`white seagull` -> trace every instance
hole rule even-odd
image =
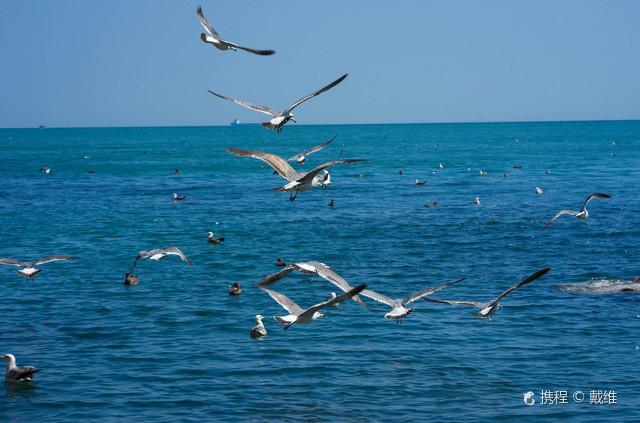
[[[263,318],[265,318],[261,315],[256,315],[255,317],[256,321],[256,325],[250,330],[250,334],[252,338],[259,338],[263,337],[267,335],[267,331],[263,323]]]
[[[272,116],[270,120],[262,123],[262,126],[268,128],[273,129],[280,132],[285,124],[290,120],[296,123],[296,120],[292,110],[308,100],[328,90],[342,82],[349,74],[344,74],[344,75],[319,90],[314,92],[299,99],[282,111],[275,111],[267,107],[241,100],[230,98],[208,90],[212,94],[220,98],[230,101],[247,108]]]
[[[240,49],[252,53],[265,56],[274,54],[275,50],[260,50],[244,47],[237,44],[226,41],[220,38],[220,36],[206,19],[201,6],[198,6],[197,13],[199,20],[206,33],[201,33],[200,36],[201,40],[206,43],[211,44],[220,50],[229,50],[236,51],[236,49]]]
[[[337,164],[348,164],[365,161],[361,159],[342,159],[330,161],[316,167],[308,172],[298,172],[285,160],[280,156],[270,153],[234,148],[228,148],[227,151],[241,157],[252,157],[260,160],[266,163],[270,166],[283,178],[290,182],[280,187],[272,189],[280,192],[286,191],[290,191],[290,200],[295,200],[298,192],[303,192],[309,190],[314,187],[327,187],[330,183],[330,178],[326,172],[322,176],[318,174],[331,166]]]
[[[570,215],[577,218],[582,219],[587,219],[589,215],[588,211],[586,207],[589,202],[594,198],[611,198],[611,196],[607,194],[601,193],[593,193],[586,198],[581,209],[579,211],[569,210],[562,210],[557,213],[552,219],[545,224],[545,228],[549,226],[558,218],[563,215]]]
[[[15,381],[28,382],[32,381],[33,374],[42,370],[31,366],[25,366],[17,367],[14,355],[10,354],[3,354],[5,355],[0,355],[0,359],[7,360],[7,363],[5,373],[5,380],[10,381]]]
[[[350,291],[353,287],[341,276],[332,270],[329,266],[324,263],[316,261],[310,261],[306,262],[291,263],[279,271],[271,275],[266,276],[258,285],[260,287],[265,287],[270,285],[281,279],[290,273],[295,270],[308,275],[316,275],[326,280],[344,292]],[[367,306],[365,302],[361,300],[358,295],[355,295],[351,298],[366,308]],[[332,298],[335,297],[335,293],[332,293]]]
[[[333,138],[326,142],[308,149],[291,157],[286,161],[290,162],[294,161],[299,164],[303,164],[306,160],[307,156],[324,148],[332,142],[337,136],[336,134]]]
[[[491,321],[493,313],[500,307],[499,301],[508,294],[513,291],[539,278],[551,270],[548,266],[532,274],[517,284],[509,288],[503,292],[494,299],[489,302],[485,303],[473,301],[455,301],[430,298],[426,298],[424,299],[431,302],[444,303],[454,305],[465,305],[480,308],[480,312],[474,313],[474,316],[486,318]]]
[[[7,258],[0,258],[0,265],[9,265],[21,267],[23,268],[16,270],[17,273],[26,278],[31,278],[37,275],[42,270],[36,268],[36,266],[50,262],[64,260],[71,260],[74,258],[70,256],[48,256],[38,260],[30,262],[23,261]]]
[[[309,324],[325,315],[319,312],[322,308],[334,305],[350,298],[366,289],[366,285],[362,284],[336,297],[314,305],[306,309],[302,308],[285,295],[269,289],[265,287],[259,287],[269,295],[290,314],[283,316],[274,316],[274,320],[284,325],[286,331],[292,324]]]
[[[406,308],[405,306],[417,300],[424,298],[432,293],[466,280],[463,278],[461,279],[425,289],[404,299],[393,299],[385,295],[366,289],[361,292],[361,295],[387,305],[393,309],[384,315],[385,319],[396,320],[399,325],[401,320],[409,316],[415,309],[413,308]]]

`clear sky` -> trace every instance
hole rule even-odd
[[[207,125],[228,124],[233,118],[256,123],[265,116],[211,96],[207,89],[279,109],[347,72],[351,74],[341,85],[301,106],[296,113],[300,123],[368,123],[470,121],[640,119],[640,0],[604,1],[579,0],[553,1],[470,0],[434,1],[324,0],[320,1],[204,0],[94,0],[3,0],[0,12],[0,127],[69,126]],[[222,52],[199,41],[201,29],[194,10],[201,3],[208,18],[223,38],[251,47],[277,50],[274,56],[263,57],[241,52]]]

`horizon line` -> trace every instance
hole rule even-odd
[[[597,122],[629,122],[640,121],[640,118],[631,118],[629,119],[580,119],[538,120],[515,120],[493,121],[450,121],[428,122],[413,122],[369,123],[330,123],[302,124],[291,125],[291,127],[302,126],[353,126],[376,125],[436,125],[459,124],[507,124],[530,123],[574,123]],[[0,130],[19,129],[113,129],[120,128],[124,129],[129,128],[195,128],[218,127],[223,128],[236,126],[231,124],[220,124],[216,125],[204,124],[196,124],[194,125],[131,125],[109,126],[49,126],[43,125],[42,127],[36,126],[14,127],[0,127]],[[238,126],[260,126],[260,122],[248,122],[246,123],[240,123]]]

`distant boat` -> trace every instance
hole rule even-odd
[[[47,127],[44,125],[39,125],[38,127],[39,129],[43,129]]]
[[[237,118],[233,120],[230,124],[231,126],[235,126],[240,125],[240,123],[239,118],[238,120]]]

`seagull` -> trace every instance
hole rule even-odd
[[[479,197],[475,197],[473,200],[473,204],[476,205],[480,205],[480,201]]]
[[[310,261],[306,262],[302,262],[292,263],[285,267],[281,270],[271,275],[267,276],[257,285],[262,288],[272,284],[281,279],[290,273],[295,270],[308,275],[316,275],[326,280],[344,292],[350,291],[353,287],[341,276],[332,270],[329,266],[324,263],[316,261]],[[361,300],[359,296],[355,295],[351,298],[366,308],[368,306]]]
[[[420,186],[426,185],[426,181],[425,180],[415,179],[415,185]]]
[[[326,142],[313,147],[306,150],[291,157],[286,161],[290,162],[294,161],[299,164],[303,164],[306,160],[307,156],[324,148],[332,142],[337,136],[336,134],[333,138]]]
[[[429,295],[432,293],[466,280],[463,278],[452,282],[450,282],[433,287],[425,289],[415,294],[403,299],[393,299],[385,295],[366,289],[361,292],[361,295],[387,305],[393,309],[384,315],[385,319],[396,320],[399,325],[401,320],[409,316],[415,309],[413,308],[405,308],[406,305]]]
[[[211,243],[215,244],[219,244],[223,242],[225,238],[223,237],[218,237],[212,232],[210,230],[207,234],[208,242]]]
[[[41,173],[46,174],[50,174],[51,170],[51,169],[47,167],[44,167],[40,168]]]
[[[139,283],[139,279],[137,276],[130,272],[126,272],[125,275],[124,284],[127,285],[136,285]]]
[[[256,325],[250,330],[250,334],[252,338],[259,338],[263,337],[267,335],[267,331],[262,321],[264,317],[261,315],[256,315],[255,317],[256,321]]]
[[[226,97],[209,90],[209,93],[218,97],[235,103],[241,106],[272,116],[270,120],[262,123],[262,126],[268,128],[273,129],[280,132],[285,124],[290,120],[297,122],[293,113],[292,110],[308,100],[334,87],[344,80],[349,74],[344,74],[339,78],[319,90],[314,92],[299,99],[282,111],[275,111],[267,107],[232,98]]]
[[[438,207],[438,203],[434,201],[427,203],[425,205],[426,208],[434,208]]]
[[[601,193],[593,193],[587,197],[583,204],[582,208],[578,211],[570,210],[562,210],[557,213],[552,219],[545,224],[545,228],[549,226],[558,218],[563,215],[570,215],[577,218],[585,220],[589,215],[588,211],[586,207],[589,202],[594,198],[611,198],[611,196],[607,194]]]
[[[335,203],[334,199],[330,199],[330,201],[328,205],[329,207],[333,208],[335,207]]]
[[[303,192],[309,190],[314,187],[325,187],[327,186],[328,172],[322,176],[317,175],[322,171],[331,166],[337,164],[348,164],[365,161],[361,159],[342,159],[330,161],[316,167],[308,172],[298,172],[285,160],[280,156],[270,153],[234,148],[228,148],[227,151],[241,157],[252,157],[260,160],[266,163],[270,166],[283,178],[290,182],[282,186],[272,190],[277,191],[290,191],[290,201],[294,201],[297,196],[298,192]]]
[[[535,280],[544,275],[552,269],[550,267],[546,267],[535,272],[517,284],[507,289],[494,299],[487,303],[471,301],[454,301],[431,298],[426,298],[424,299],[431,302],[444,303],[454,305],[466,305],[476,307],[480,309],[480,311],[473,314],[478,317],[482,317],[491,320],[494,313],[500,306],[499,301],[508,294],[513,291]]]
[[[236,51],[236,49],[240,49],[252,53],[265,56],[274,54],[275,50],[258,50],[245,47],[221,39],[219,34],[215,30],[206,19],[201,6],[198,6],[197,10],[197,14],[201,24],[206,32],[200,34],[201,40],[206,43],[211,44],[220,50],[231,50]]]
[[[537,186],[535,188],[535,193],[539,195],[543,193],[544,192],[541,187]]]
[[[274,316],[274,320],[284,325],[286,331],[292,324],[309,324],[325,315],[319,312],[322,308],[334,305],[351,298],[366,289],[366,285],[362,284],[336,297],[314,305],[304,310],[298,305],[285,295],[269,289],[265,287],[259,287],[264,291],[290,314],[283,316]]]
[[[36,268],[36,266],[50,262],[64,260],[71,260],[75,257],[67,256],[48,256],[35,261],[29,262],[6,258],[0,258],[0,265],[10,265],[17,266],[22,268],[15,271],[22,276],[26,278],[31,278],[37,275],[42,270]]]
[[[232,296],[238,296],[241,294],[242,290],[239,283],[238,282],[234,282],[233,284],[229,286],[228,294]]]
[[[480,170],[479,174],[481,175],[479,176],[488,176],[488,172],[483,170]]]
[[[10,381],[31,382],[34,374],[42,370],[31,366],[26,366],[16,367],[16,360],[13,354],[9,354],[3,354],[5,355],[0,355],[0,359],[7,360],[7,363],[5,373],[5,380]]]
[[[191,265],[192,263],[190,259],[177,247],[171,245],[170,247],[154,249],[146,251],[140,251],[137,256],[136,260],[147,258],[154,261],[159,261],[170,255],[175,255],[179,257],[182,261],[186,262]]]
[[[178,195],[177,193],[173,193],[172,195],[173,199],[174,202],[178,201],[182,201],[186,199],[186,196],[182,195]]]

